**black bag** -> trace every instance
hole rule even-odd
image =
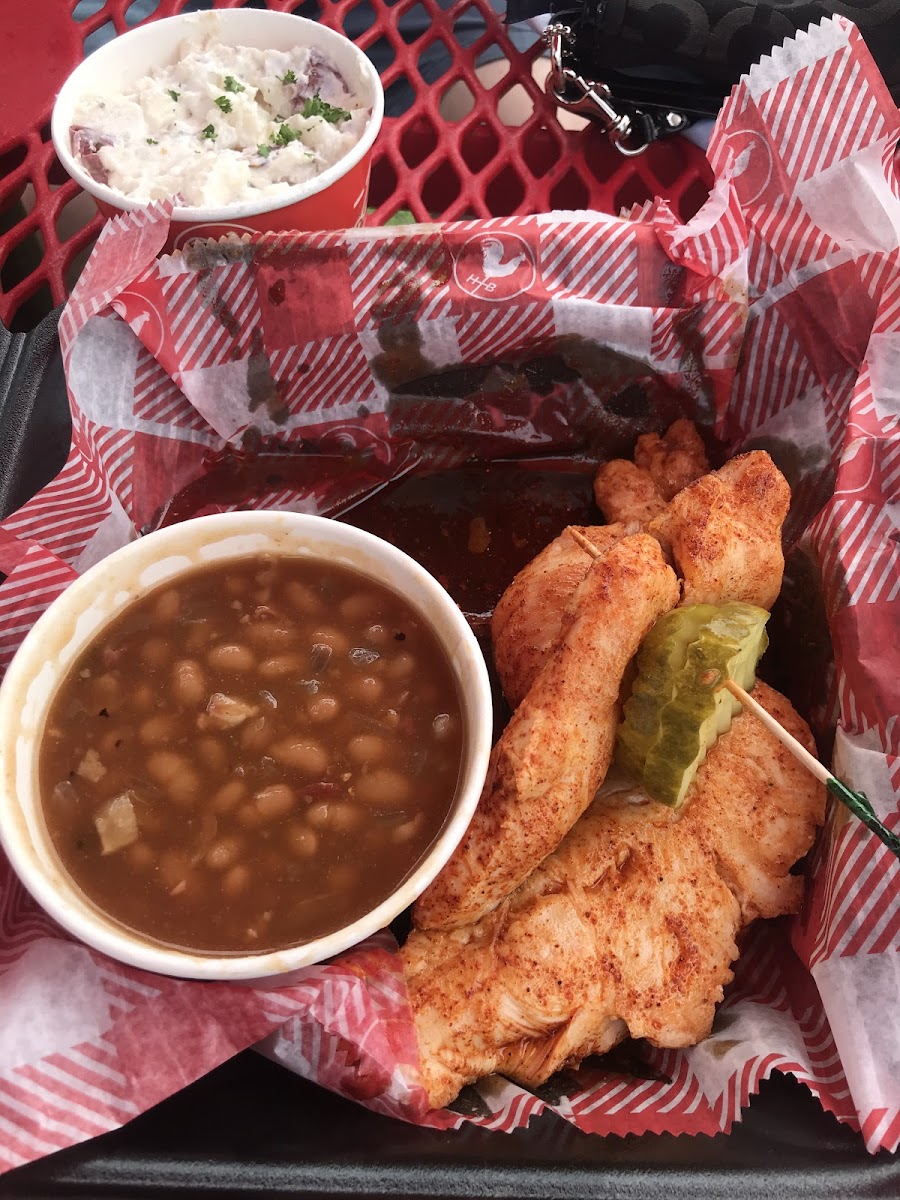
[[[682,130],[697,119],[714,116],[733,85],[760,57],[797,32],[835,13],[851,18],[864,37],[895,99],[900,101],[900,0],[872,0],[852,5],[806,0],[587,0],[552,0],[551,23],[547,32],[552,64],[548,89],[561,106],[601,119],[623,153],[639,153],[650,140]],[[507,0],[507,22],[513,23],[548,13],[548,0]]]

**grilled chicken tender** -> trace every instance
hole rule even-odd
[[[591,559],[572,537],[567,528],[517,574],[495,607],[491,624],[495,663],[508,702],[513,709],[523,700],[559,637],[563,611],[590,567]],[[638,532],[638,526],[615,525],[576,527],[599,551],[604,552],[628,534]]]
[[[791,501],[787,482],[767,453],[756,451],[739,457],[682,490],[647,528],[673,558],[678,574],[684,578],[683,604],[737,600],[770,608],[780,590],[783,571],[781,527]],[[526,694],[558,636],[562,614],[569,597],[566,587],[574,588],[587,571],[591,560],[566,532],[521,570],[499,601],[492,624],[495,663],[504,692],[512,707]],[[602,550],[604,533],[620,538],[622,530],[634,527],[618,525],[578,528]]]
[[[619,718],[619,689],[625,669],[654,622],[678,603],[679,587],[673,571],[666,565],[658,544],[646,534],[636,534],[614,544],[603,557],[592,561],[563,616],[561,638],[494,748],[481,800],[466,834],[446,866],[416,903],[413,922],[421,929],[448,929],[475,922],[509,896],[556,847],[586,809],[610,765]]]
[[[709,466],[701,439],[693,423],[683,418],[677,421],[662,435],[652,433],[641,435],[636,444],[633,463],[621,459],[608,462],[599,468],[594,481],[595,502],[609,521],[647,523],[662,512],[667,502],[683,488],[709,471]]]
[[[643,1037],[664,1048],[691,1045],[706,1037],[738,951],[735,940],[741,926],[759,915],[774,916],[797,911],[802,885],[789,869],[809,848],[824,811],[824,790],[752,713],[742,712],[716,743],[699,769],[680,813],[652,801],[637,788],[599,796],[555,852],[503,904],[476,923],[447,932],[413,932],[402,953],[420,1051],[421,1080],[434,1107],[447,1105],[463,1086],[497,1070],[532,1088],[591,1054],[602,1053],[627,1036]],[[784,698],[758,682],[754,696],[809,748],[813,745],[808,728]]]
[[[770,609],[780,591],[784,566],[780,532],[790,505],[790,490],[786,480],[765,451],[755,451],[737,457],[680,491],[661,515],[650,523],[647,530],[669,551],[684,582],[683,604],[711,603],[718,604],[724,600],[741,601]]]

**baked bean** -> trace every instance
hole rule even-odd
[[[193,744],[198,758],[207,767],[218,774],[224,772],[228,766],[228,753],[224,742],[211,734],[198,735]]]
[[[171,740],[175,727],[174,718],[164,714],[158,714],[147,719],[142,723],[139,733],[140,741],[146,745],[160,745]]]
[[[155,865],[156,859],[152,849],[146,842],[138,841],[128,847],[127,854],[130,865],[139,870],[145,871]]]
[[[141,684],[131,693],[130,700],[131,706],[140,711],[148,711],[155,707],[155,699],[152,687],[148,684]]]
[[[213,810],[221,815],[231,812],[235,807],[246,795],[248,790],[247,785],[242,779],[232,779],[215,792],[211,802]]]
[[[189,767],[187,770],[170,779],[165,786],[170,797],[176,804],[186,807],[192,805],[198,796],[200,789],[200,779],[196,772]]]
[[[317,742],[303,738],[296,738],[276,743],[271,752],[274,759],[282,765],[294,768],[310,776],[320,776],[324,774],[329,764],[329,756],[323,747]]]
[[[321,829],[329,829],[339,832],[348,832],[358,828],[363,822],[365,814],[358,806],[344,801],[320,801],[310,806],[306,813],[308,822],[316,828]]]
[[[324,606],[320,596],[313,587],[298,581],[289,581],[284,588],[284,594],[290,605],[299,612],[305,615],[313,616],[323,611]]]
[[[246,722],[241,728],[239,741],[242,748],[255,752],[260,752],[267,747],[273,736],[273,732],[266,722],[266,718],[261,716]]]
[[[273,784],[257,792],[254,798],[254,802],[259,813],[264,820],[273,820],[287,815],[296,804],[296,794],[293,789],[284,784]]]
[[[99,709],[112,707],[120,700],[122,693],[122,685],[119,677],[110,673],[106,673],[93,680],[90,691],[93,706]]]
[[[310,699],[307,708],[310,720],[317,724],[326,723],[335,719],[340,713],[340,704],[336,697],[317,695]]]
[[[350,647],[350,641],[347,635],[341,631],[332,627],[318,627],[310,635],[309,640],[312,645],[325,645],[330,646],[335,655],[345,655]]]
[[[359,806],[346,802],[339,801],[330,805],[329,826],[336,831],[342,833],[351,832],[360,828],[366,818],[366,814]]]
[[[385,674],[391,679],[405,679],[411,676],[416,668],[416,661],[413,655],[406,651],[401,651],[386,661]]]
[[[263,817],[253,802],[243,804],[238,808],[235,815],[239,824],[245,828],[250,829],[257,828],[263,823]]]
[[[260,664],[259,673],[263,678],[270,679],[283,677],[291,674],[302,675],[303,660],[300,655],[285,654],[267,658]]]
[[[215,840],[209,848],[205,856],[205,863],[210,869],[218,871],[230,868],[236,861],[242,850],[242,842],[237,836],[222,836]]]
[[[395,844],[405,844],[413,840],[422,831],[424,824],[424,814],[420,813],[413,818],[396,827],[392,832],[391,839]]]
[[[173,589],[160,594],[153,608],[155,617],[161,621],[172,621],[178,616],[181,606],[181,599],[179,593]]]
[[[205,676],[199,663],[192,659],[181,659],[175,663],[173,668],[172,683],[173,693],[177,701],[184,706],[193,707],[200,705],[208,695],[208,688]]]
[[[240,596],[245,594],[249,588],[250,582],[246,576],[242,575],[227,575],[224,580],[224,588],[227,593],[233,596]]]
[[[382,602],[376,594],[368,592],[358,592],[345,597],[341,602],[338,610],[343,618],[353,623],[358,623],[377,614]]]
[[[454,735],[456,728],[456,724],[451,716],[445,713],[440,713],[432,720],[432,729],[434,737],[439,740],[445,740]]]
[[[389,746],[385,739],[374,734],[361,734],[352,738],[347,745],[347,755],[355,765],[362,766],[372,763],[380,763],[389,755]]]
[[[299,823],[291,823],[285,831],[286,842],[291,853],[299,858],[310,858],[316,853],[318,846],[318,835],[306,825]]]
[[[167,643],[161,638],[153,638],[144,643],[140,652],[141,660],[145,665],[156,668],[162,667],[171,658],[171,652]]]
[[[352,698],[365,705],[374,705],[381,699],[384,693],[384,685],[383,681],[371,675],[367,675],[357,679],[352,678],[346,683],[347,690]]]
[[[266,621],[248,625],[247,636],[249,640],[262,649],[271,651],[289,648],[297,644],[300,636],[296,629]]]
[[[311,805],[308,809],[306,816],[310,824],[317,828],[326,828],[330,822],[330,815],[333,804],[325,801],[321,801]]]
[[[235,897],[245,892],[250,882],[250,870],[244,865],[239,864],[231,868],[222,880],[222,891],[229,898]]]
[[[105,730],[98,742],[98,748],[102,757],[106,758],[122,748],[124,744],[124,734],[122,729],[116,727]]]
[[[411,791],[409,779],[398,771],[385,767],[378,767],[370,772],[357,776],[354,785],[354,794],[363,803],[386,809],[394,809],[402,807],[407,801]]]
[[[216,670],[241,673],[251,671],[257,663],[255,657],[249,648],[239,643],[220,643],[212,648],[207,654],[206,658],[209,666]]]
[[[187,856],[183,851],[176,849],[167,849],[161,853],[158,862],[158,879],[164,890],[171,894],[182,884],[187,882],[193,873]]]
[[[389,644],[392,634],[383,624],[375,623],[366,628],[363,635],[363,639],[367,645],[382,648]]]
[[[150,777],[158,783],[165,785],[182,774],[189,773],[191,770],[189,761],[182,754],[168,750],[159,750],[153,752],[147,757],[145,767]]]

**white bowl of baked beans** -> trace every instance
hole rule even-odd
[[[450,595],[418,563],[385,541],[338,521],[287,512],[240,512],[198,518],[151,534],[108,556],[73,583],[42,615],[19,649],[0,688],[0,842],[24,885],[51,916],[82,941],[127,964],[177,977],[289,984],[297,970],[335,955],[389,924],[418,897],[445,864],[471,819],[485,780],[492,730],[491,688],[479,645]]]

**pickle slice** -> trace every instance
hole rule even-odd
[[[749,691],[755,683],[755,668],[768,643],[765,627],[769,615],[765,610],[735,601],[720,607],[716,615],[702,625],[696,638],[688,647],[684,664],[678,673],[670,700],[661,711],[658,735],[646,753],[641,779],[648,793],[654,798],[677,808],[681,805],[699,766],[718,736],[727,730],[740,705],[721,684],[730,678]]]
[[[631,694],[625,704],[616,742],[615,757],[619,765],[637,778],[641,778],[648,751],[659,736],[662,710],[672,700],[678,676],[685,664],[689,647],[698,636],[702,627],[716,616],[718,610],[715,606],[703,604],[674,609],[659,619],[641,643],[636,659],[637,672]]]

